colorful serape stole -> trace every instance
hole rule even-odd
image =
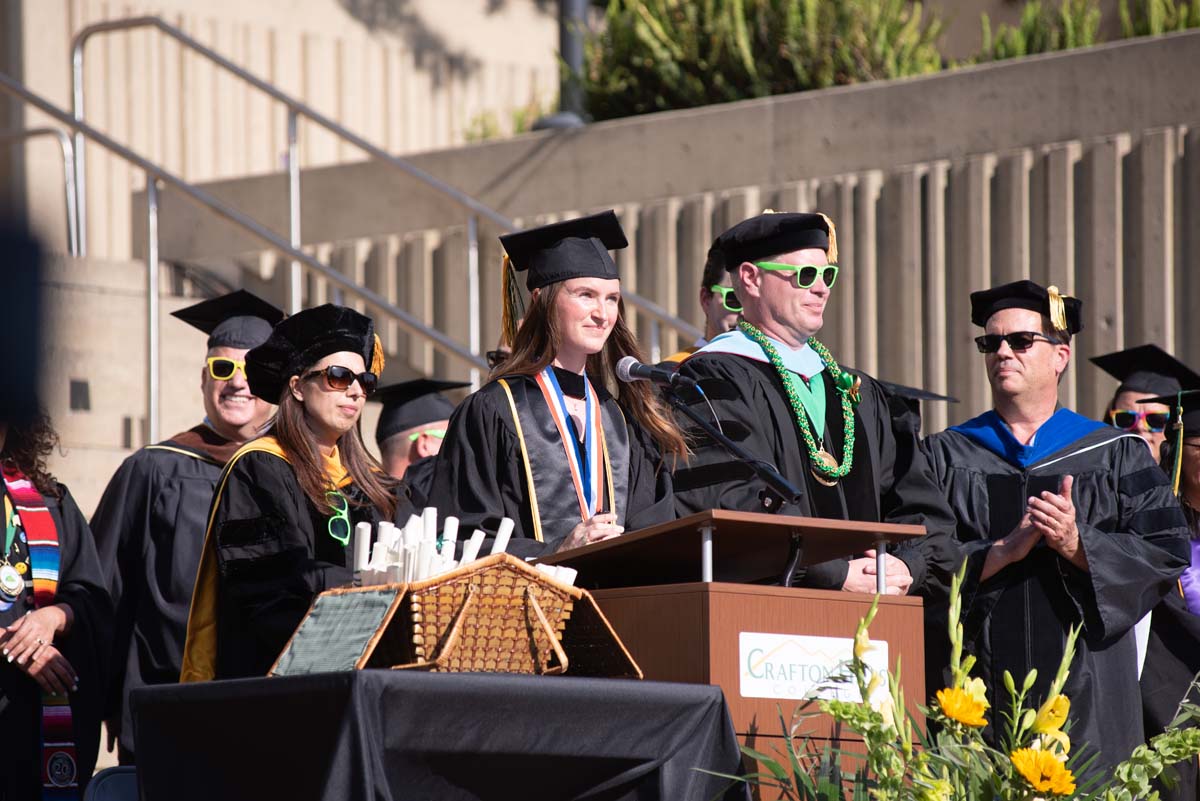
[[[3,469],[3,482],[25,534],[29,553],[33,588],[34,605],[38,608],[54,603],[59,576],[60,558],[58,534],[52,517],[41,495],[34,486],[15,466],[5,465]],[[76,801],[79,797],[72,715],[68,698],[43,693],[41,701],[42,715],[42,801]]]

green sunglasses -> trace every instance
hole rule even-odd
[[[325,495],[330,507],[336,513],[328,519],[328,532],[332,538],[339,542],[344,546],[349,543],[352,528],[349,516],[349,505],[347,500],[339,491],[328,491]]]
[[[817,265],[796,265],[772,262],[753,262],[754,266],[764,270],[778,272],[795,272],[794,283],[798,289],[807,289],[814,285],[819,275],[827,287],[832,287],[836,280],[839,269],[837,264]]]
[[[440,439],[444,439],[446,432],[444,429],[431,429],[411,433],[408,438],[410,442],[415,442],[421,435],[428,435]]]
[[[743,307],[733,288],[719,285],[713,285],[708,288],[715,295],[720,295],[723,307],[728,311],[733,312],[741,312]]]

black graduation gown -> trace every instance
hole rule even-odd
[[[228,464],[228,476],[213,497],[213,520],[210,534],[219,572],[217,586],[216,675],[217,679],[265,676],[319,592],[352,583],[353,574],[351,543],[344,545],[328,533],[328,513],[315,507],[302,490],[289,463],[275,453],[253,450],[237,456]],[[343,495],[363,505],[350,505],[351,528],[363,520],[377,526],[379,515],[354,484],[339,488]],[[403,523],[411,511],[402,500],[394,518]]]
[[[951,429],[928,438],[923,445],[958,520],[958,536],[967,549],[969,568],[963,595],[965,648],[978,657],[977,674],[986,682],[993,712],[1008,703],[1001,672],[1007,668],[1019,683],[1031,667],[1039,670],[1030,703],[1039,705],[1057,669],[1070,625],[1083,623],[1065,692],[1070,700],[1072,755],[1100,752],[1094,770],[1109,771],[1144,741],[1133,626],[1169,592],[1188,561],[1187,524],[1165,477],[1140,439],[1107,427],[1094,431],[1023,469]],[[1082,546],[1090,572],[1081,571],[1040,542],[1022,562],[1009,566],[981,585],[978,581],[990,542],[1011,533],[1023,514],[1028,497],[1045,490],[1056,491],[1062,476],[1074,476],[1072,494]],[[927,646],[947,642],[944,630],[927,634]]]
[[[411,463],[405,472],[402,481],[408,497],[415,508],[419,510],[429,505],[429,499],[434,478],[437,456],[436,454],[419,459]]]
[[[56,526],[59,539],[60,568],[55,603],[69,604],[75,617],[70,632],[54,643],[79,676],[78,691],[69,694],[76,751],[76,767],[81,796],[94,769],[98,753],[104,684],[112,622],[112,609],[88,524],[66,488],[58,484],[62,497],[43,496]],[[14,665],[0,659],[0,731],[6,732],[0,751],[0,799],[11,801],[40,798],[41,792],[41,753],[39,732],[41,724],[41,687]],[[0,615],[0,626],[7,626],[33,606],[29,594],[29,607],[18,603]]]
[[[507,551],[519,557],[538,556],[553,552],[580,520],[576,506],[573,520],[558,523],[536,540],[522,451],[507,398],[499,382],[494,380],[466,398],[453,415],[436,462],[429,503],[438,508],[440,518],[450,515],[460,518],[460,530],[467,533],[479,527],[493,533],[503,516],[516,522]],[[627,532],[674,519],[671,478],[653,441],[631,418],[621,412],[619,404],[596,379],[591,380],[606,417],[624,417],[628,443],[627,492],[616,501]],[[550,418],[533,377],[507,376],[515,397],[524,397],[533,407],[533,414]],[[569,500],[576,497],[565,454],[558,450],[562,468],[552,478],[561,482],[561,489],[543,485],[539,487],[541,493],[560,492]],[[621,477],[614,477],[615,486],[622,483]],[[607,497],[603,509],[610,509]]]
[[[111,479],[92,518],[91,526],[115,608],[112,660],[104,714],[111,730],[119,734],[121,763],[131,765],[136,755],[129,701],[130,691],[143,686],[178,682],[188,614],[214,489],[231,450],[222,458],[171,439],[140,450],[126,459]],[[214,444],[232,445],[205,428]]]
[[[1190,703],[1200,704],[1200,692],[1190,687],[1200,670],[1200,616],[1190,611],[1180,589],[1176,586],[1153,610],[1144,666],[1140,681],[1146,740],[1161,733],[1173,720],[1186,693]],[[1180,781],[1171,790],[1160,784],[1156,785],[1165,801],[1196,801],[1200,796],[1200,763],[1194,758],[1175,766]],[[1193,537],[1200,536],[1200,516],[1184,507]]]
[[[840,519],[925,525],[928,534],[916,542],[895,548],[894,554],[905,562],[914,579],[910,592],[932,598],[944,595],[960,555],[952,537],[955,522],[918,446],[915,434],[892,416],[886,391],[870,377],[862,376],[861,401],[855,409],[855,448],[852,472],[830,489],[812,477],[807,449],[787,399],[782,382],[772,365],[734,354],[701,352],[682,363],[680,373],[699,381],[727,437],[773,466],[805,494],[800,505],[784,507],[783,514]],[[688,432],[694,454],[687,466],[675,472],[676,507],[680,515],[711,509],[762,511],[759,494],[765,486],[753,473],[680,415],[678,422]],[[841,463],[843,432],[842,407],[827,370],[821,372],[827,394],[824,448]],[[848,573],[848,559],[839,559],[798,570],[795,585],[823,589],[840,589]],[[693,410],[707,417],[711,414],[705,401],[686,392]]]

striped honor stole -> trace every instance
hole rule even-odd
[[[59,578],[60,556],[58,532],[51,514],[38,490],[13,464],[3,466],[3,485],[26,537],[32,578],[34,607],[41,608],[54,603]],[[63,801],[79,798],[72,714],[68,698],[43,693],[41,698],[42,724],[41,728],[43,801]]]
[[[564,395],[551,365],[546,367],[535,379],[559,433],[578,500],[582,520],[587,520],[600,512],[604,493],[601,454],[603,449],[600,410],[598,398],[588,379],[584,375],[584,390],[585,414],[583,438],[577,436],[575,423],[568,412]]]

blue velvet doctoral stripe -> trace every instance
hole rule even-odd
[[[948,429],[958,432],[1012,464],[1024,469],[1053,454],[1094,431],[1105,428],[1105,424],[1085,417],[1067,409],[1061,407],[1037,431],[1033,439],[1033,444],[1026,446],[1017,441],[1008,426],[993,409],[966,422]]]

